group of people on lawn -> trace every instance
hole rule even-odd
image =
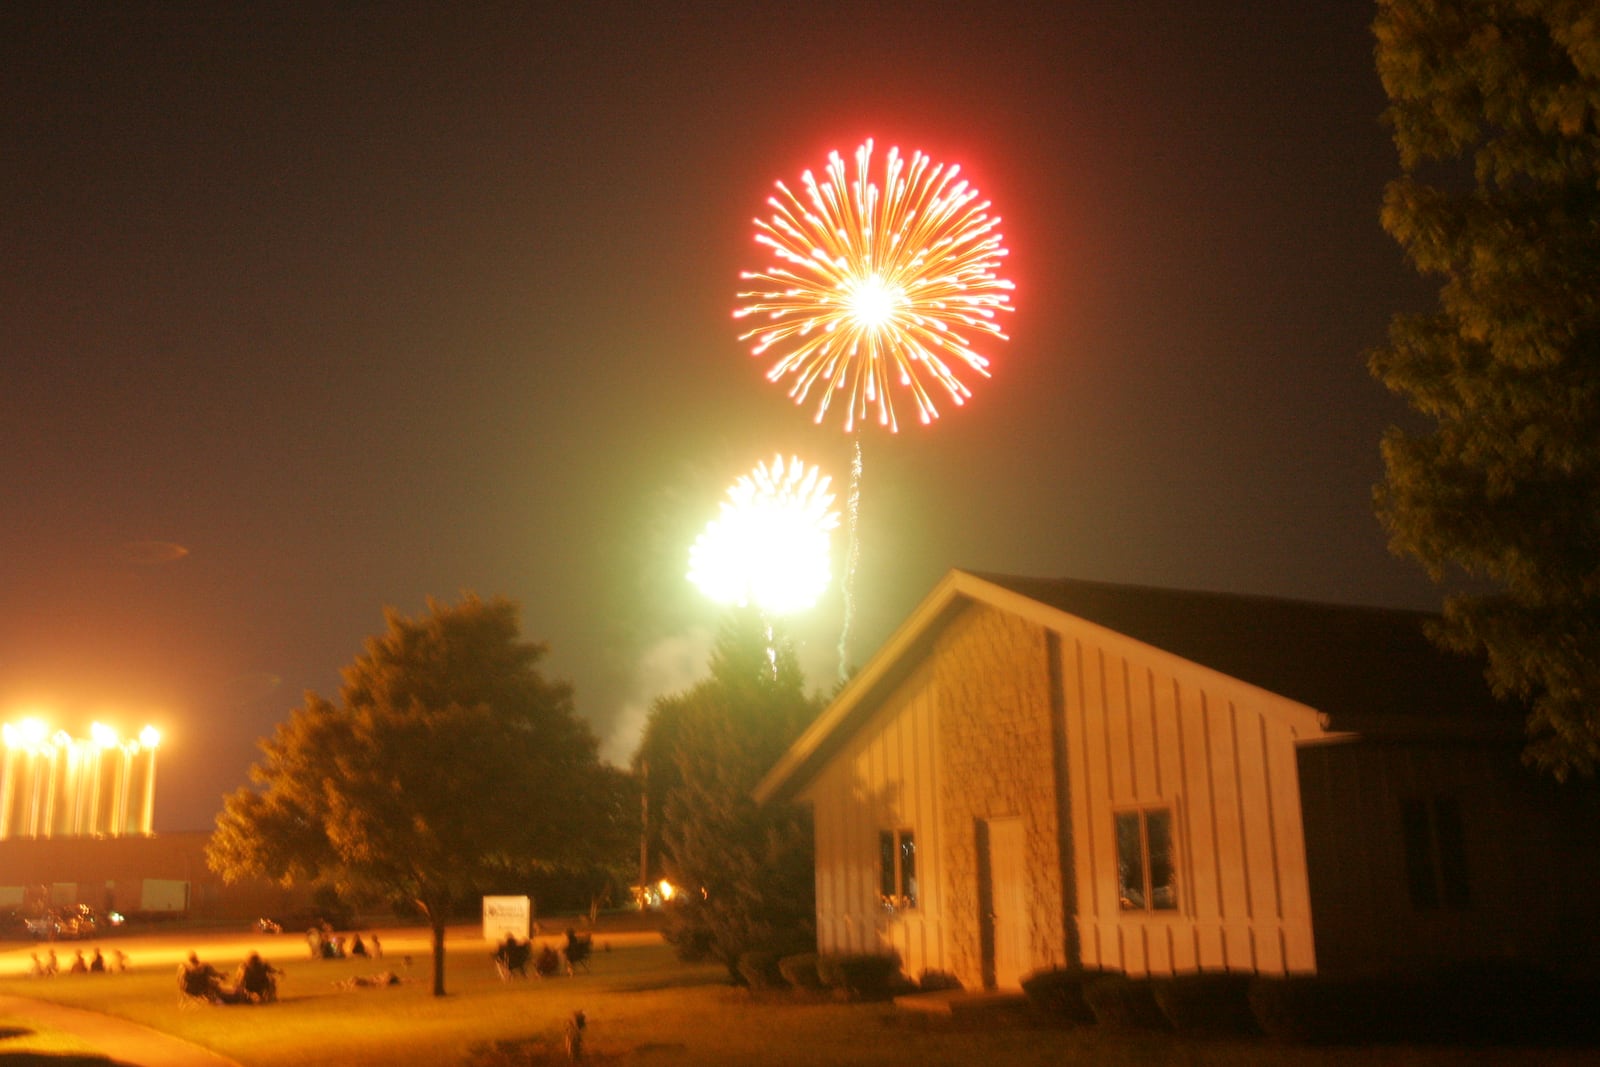
[[[232,985],[226,987],[223,974],[210,964],[200,960],[196,952],[191,951],[186,961],[178,969],[178,981],[181,992],[187,997],[216,1004],[266,1003],[276,1000],[276,977],[283,971],[266,962],[257,952],[252,952],[236,971]]]
[[[572,975],[576,966],[587,967],[592,948],[592,937],[579,934],[570,926],[566,931],[566,942],[559,954],[553,946],[545,943],[535,956],[533,941],[519,941],[514,933],[508,932],[504,940],[491,955],[502,978],[507,979],[515,975],[527,978],[530,966],[536,976],[543,977],[553,975],[564,966],[568,975]]]
[[[334,959],[348,956],[362,958],[383,958],[383,947],[377,934],[370,935],[371,945],[370,949],[359,933],[353,935],[347,950],[344,936],[335,934],[330,926],[325,923],[308,929],[306,937],[311,958]]]
[[[113,961],[108,962],[97,946],[91,958],[86,959],[81,949],[75,951],[74,958],[65,971],[70,974],[105,973],[114,970],[119,972],[127,970],[127,956],[120,950],[113,950]],[[34,977],[52,977],[62,972],[55,950],[49,949],[42,960],[37,952],[33,953],[29,976]]]

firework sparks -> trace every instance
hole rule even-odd
[[[891,385],[911,394],[923,425],[938,417],[933,394],[941,389],[959,406],[972,394],[957,373],[963,369],[987,377],[990,360],[974,346],[1007,337],[998,326],[997,313],[1010,310],[1012,283],[996,275],[1005,251],[989,206],[952,165],[937,164],[919,151],[906,160],[895,147],[886,154],[880,182],[871,176],[872,140],[856,149],[854,179],[847,177],[845,161],[834,151],[820,183],[808,169],[803,175],[803,198],[778,181],[770,220],[755,219],[757,242],[770,250],[777,264],[740,276],[756,287],[738,295],[745,303],[733,316],[765,320],[741,336],[755,356],[778,355],[766,376],[773,382],[792,375],[790,396],[801,405],[818,392],[817,423],[823,421],[837,396],[845,407],[845,431],[868,418],[897,431]]]
[[[810,607],[830,582],[830,532],[839,525],[829,478],[794,457],[785,463],[781,456],[738,479],[729,490],[718,517],[711,521],[691,549],[689,579],[710,598],[723,603],[753,603],[771,615],[789,614]]]

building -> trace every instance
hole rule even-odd
[[[1075,964],[1142,975],[1201,971],[1356,974],[1480,957],[1547,957],[1593,951],[1588,881],[1600,866],[1600,812],[1592,790],[1555,786],[1520,767],[1521,712],[1492,700],[1476,664],[1440,652],[1425,639],[1423,614],[1070,581],[1034,580],[950,572],[758,785],[759,800],[798,798],[815,812],[818,947],[825,952],[897,952],[907,973],[950,971],[971,988],[1014,988],[1032,970]]]
[[[286,916],[309,905],[310,890],[302,886],[286,888],[266,880],[252,879],[229,885],[207,867],[204,851],[211,833],[200,831],[143,836],[27,838],[0,840],[0,908],[17,908],[34,915],[44,909],[83,904],[105,912],[116,911],[132,916],[249,919],[265,916]]]

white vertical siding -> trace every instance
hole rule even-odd
[[[907,974],[948,969],[943,935],[944,906],[936,773],[936,698],[922,669],[904,682],[802,794],[814,806],[817,856],[817,914],[819,950],[825,952],[897,951]],[[879,831],[913,830],[917,846],[918,909],[896,916],[885,915],[879,904]]]
[[[1085,964],[1139,975],[1221,969],[1281,974],[1315,969],[1294,747],[1296,726],[1316,728],[1310,710],[1124,638],[1088,630],[1063,635],[1063,685],[1071,780],[1080,934]],[[1118,810],[1159,807],[1172,811],[1179,908],[1171,912],[1121,911],[1118,900],[1114,816]]]

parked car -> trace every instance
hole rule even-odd
[[[104,929],[119,925],[122,917],[114,912],[103,921],[98,912],[87,904],[77,904],[47,911],[39,915],[27,917],[25,921],[27,935],[36,940],[83,939],[94,937]]]
[[[28,937],[27,921],[26,916],[18,909],[14,907],[0,908],[0,939],[16,939]]]
[[[59,917],[53,912],[47,912],[41,915],[28,917],[24,920],[28,935],[35,940],[55,940],[60,934],[60,924]]]

